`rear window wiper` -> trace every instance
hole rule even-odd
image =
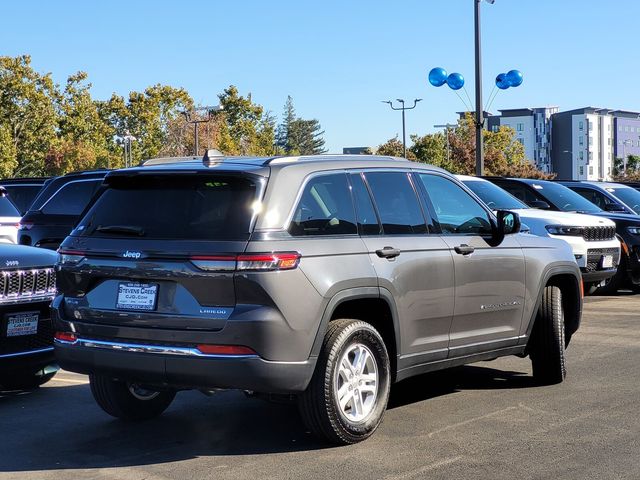
[[[129,235],[144,236],[145,232],[143,228],[138,226],[116,225],[105,225],[107,226],[100,225],[94,230],[102,233],[109,233]]]

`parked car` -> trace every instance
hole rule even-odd
[[[600,208],[606,211],[620,212],[635,215],[640,215],[640,192],[631,186],[614,183],[606,182],[576,181],[559,181],[558,183],[564,185],[582,196]]]
[[[54,376],[57,369],[55,362],[53,348],[53,334],[49,307],[55,291],[54,265],[57,259],[57,254],[48,251],[24,246],[0,244],[0,390],[9,390],[34,388],[44,383]]]
[[[535,209],[530,207],[493,183],[478,177],[459,175],[459,179],[493,210],[509,210],[518,213],[522,222],[528,226],[531,234],[564,240],[571,246],[574,256],[580,268],[585,286],[590,289],[595,287],[616,274],[620,256],[620,243],[616,236],[616,226],[614,222],[605,218],[582,214]]]
[[[570,189],[556,182],[540,180],[496,177],[485,177],[490,181],[504,189],[530,206],[549,210],[582,213],[607,218],[616,223],[616,233],[621,243],[622,251],[617,273],[609,281],[606,285],[599,290],[603,293],[614,293],[620,288],[627,286],[635,290],[640,289],[640,216],[615,212],[605,211]]]
[[[13,244],[17,243],[18,226],[21,218],[21,216],[14,204],[10,201],[4,188],[0,187],[0,243],[9,243]]]
[[[565,348],[581,322],[581,274],[567,242],[521,234],[518,214],[504,211],[493,212],[455,178],[441,169],[389,157],[363,156],[313,156],[243,159],[206,156],[204,160],[133,168],[108,173],[104,188],[59,250],[58,295],[53,303],[56,354],[62,368],[90,375],[91,392],[101,408],[112,416],[132,420],[159,416],[171,403],[177,390],[229,388],[296,397],[303,419],[314,434],[337,443],[354,443],[369,437],[380,423],[388,401],[390,384],[420,373],[507,355],[531,356],[534,379],[543,384],[561,382],[565,376]]]
[[[0,187],[4,187],[8,194],[11,200],[19,211],[21,217],[25,214],[34,200],[45,184],[52,180],[47,177],[34,177],[32,178],[16,178],[0,180]]]
[[[72,173],[56,178],[47,184],[38,195],[21,221],[18,234],[18,244],[47,248],[55,250],[70,232],[81,214],[101,184],[104,177],[109,170],[96,170],[84,172]]]

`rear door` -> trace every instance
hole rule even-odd
[[[449,336],[453,312],[453,300],[454,284],[452,256],[447,245],[440,236],[433,233],[427,224],[410,173],[403,171],[369,171],[352,175],[352,182],[356,198],[367,198],[367,188],[363,182],[365,179],[375,202],[377,216],[380,220],[381,228],[377,231],[377,225],[364,231],[362,236],[379,279],[379,286],[389,292],[395,300],[400,327],[401,347],[398,365],[399,370],[430,361],[446,358],[448,353]],[[372,224],[373,212],[359,209],[360,223]],[[367,203],[366,199],[357,203]]]
[[[458,356],[516,344],[521,327],[525,289],[525,268],[523,252],[514,235],[508,235],[499,247],[490,247],[485,239],[491,232],[491,221],[489,212],[460,185],[446,177],[433,173],[417,173],[426,193],[443,240],[453,257],[455,274],[455,305],[450,337],[450,357]]]

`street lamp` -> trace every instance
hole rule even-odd
[[[382,101],[382,103],[387,103],[392,110],[402,110],[402,118],[403,152],[403,157],[406,158],[406,140],[405,117],[405,110],[410,110],[415,108],[418,102],[423,99],[414,99],[414,103],[412,107],[405,107],[405,99],[397,99],[395,100],[403,106],[399,107],[394,107],[392,101],[388,100],[389,101]]]
[[[625,148],[626,145],[633,145],[633,141],[629,139],[627,139],[622,142],[623,146],[623,175],[626,176],[627,172],[626,173],[627,167],[627,158]]]
[[[447,162],[451,161],[450,160],[450,152],[449,133],[449,129],[455,129],[457,126],[457,124],[452,124],[446,123],[448,124],[438,125],[434,125],[434,128],[444,128],[445,130],[446,137],[447,153]]]
[[[216,106],[207,106],[195,108],[190,111],[183,111],[182,113],[185,117],[186,122],[194,125],[194,156],[198,156],[199,145],[198,144],[198,127],[200,123],[206,123],[211,120],[215,112],[222,111],[224,107],[221,104]]]

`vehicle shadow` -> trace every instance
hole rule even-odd
[[[207,399],[197,392],[180,392],[172,406],[160,418],[138,423],[128,423],[113,419],[102,412],[94,402],[87,385],[58,386],[49,385],[38,390],[21,394],[0,395],[0,413],[3,443],[12,447],[0,450],[0,472],[122,467],[168,463],[206,456],[217,457],[310,451],[332,448],[318,440],[305,429],[294,405],[278,404],[247,398],[240,392],[222,392]],[[426,374],[401,382],[393,387],[389,409],[468,389],[502,389],[530,387],[534,385],[528,374],[474,366],[467,366]]]

